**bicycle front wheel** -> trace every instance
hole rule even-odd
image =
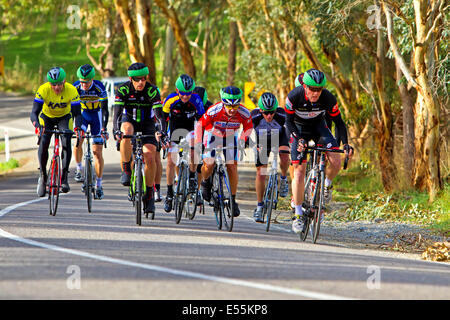
[[[185,203],[185,194],[187,186],[187,167],[183,164],[181,164],[179,171],[178,183],[177,184],[174,202],[175,212],[175,219],[176,225],[180,223]]]
[[[85,176],[84,182],[85,186],[85,194],[87,201],[88,212],[90,213],[92,209],[93,188],[92,179],[92,164],[89,158],[86,157],[85,162],[85,166],[84,170],[85,170],[84,176]]]
[[[219,169],[219,191],[220,207],[223,209],[222,214],[223,222],[227,230],[227,231],[231,232],[233,228],[234,218],[234,204],[232,199],[232,195],[230,182],[229,177],[227,171],[225,167],[221,166]]]
[[[268,184],[268,194],[267,192],[268,197],[266,202],[267,206],[266,211],[266,232],[268,232],[270,227],[271,219],[271,215],[274,205],[275,200],[276,202],[277,182],[277,174],[275,174],[270,176]]]
[[[314,213],[313,224],[313,243],[316,243],[320,230],[321,218],[323,207],[324,197],[324,193],[325,175],[324,171],[320,171],[320,181],[318,187],[317,185],[318,191],[316,198],[316,202],[315,205],[317,208]]]
[[[220,195],[219,189],[220,191],[219,184],[220,180],[219,178],[219,174],[216,167],[213,172],[212,177],[213,184],[212,185],[212,197],[214,205],[213,208],[214,213],[218,230],[222,230],[222,208],[220,204],[219,193]]]
[[[53,157],[49,171],[48,179],[48,183],[50,208],[50,215],[55,216],[57,210],[59,198],[59,194],[61,185],[61,161],[59,156]]]
[[[143,187],[142,165],[142,164],[141,160],[137,159],[135,163],[135,173],[134,171],[135,176],[134,195],[136,218],[136,223],[141,226],[142,214],[142,209]]]

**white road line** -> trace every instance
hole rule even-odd
[[[70,249],[28,239],[9,233],[0,228],[0,236],[29,245],[51,250],[64,253],[102,261],[126,266],[139,268],[154,271],[166,273],[178,276],[205,280],[232,285],[252,288],[280,293],[284,294],[295,295],[313,299],[334,300],[347,300],[351,298],[321,293],[299,289],[295,289],[248,281],[209,275],[200,273],[163,267],[155,265],[133,262],[90,253],[78,250]],[[40,198],[19,203],[0,210],[0,218],[10,212],[20,207],[44,200],[45,198]]]

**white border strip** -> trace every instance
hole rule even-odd
[[[313,299],[330,300],[349,300],[349,298],[304,290],[281,287],[272,285],[253,282],[242,280],[209,275],[200,273],[181,270],[134,262],[124,260],[100,255],[92,254],[87,252],[65,248],[28,239],[7,232],[0,228],[0,236],[33,246],[73,255],[126,266],[166,273],[178,276],[211,281],[225,284],[252,288],[284,294],[295,295]],[[10,212],[20,207],[37,202],[47,198],[36,199],[16,204],[8,207],[0,211],[0,218]]]

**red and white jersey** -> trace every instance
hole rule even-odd
[[[225,108],[222,102],[218,102],[207,110],[197,123],[195,135],[196,144],[201,142],[204,131],[209,132],[218,137],[227,137],[236,133],[240,128],[242,124],[243,130],[240,138],[245,139],[250,135],[253,127],[251,115],[250,111],[241,104],[240,105],[235,115],[231,117],[227,115]]]

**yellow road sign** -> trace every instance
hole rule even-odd
[[[244,87],[244,103],[246,108],[250,110],[252,110],[256,108],[257,107],[250,97],[250,93],[252,92],[255,87],[256,84],[253,82],[245,82]],[[258,100],[263,93],[267,91],[268,90],[260,89],[256,94],[256,101]]]

